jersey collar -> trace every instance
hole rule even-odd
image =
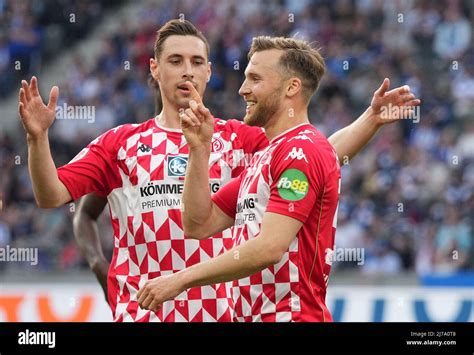
[[[298,125],[297,125],[279,134],[270,140],[270,144],[277,140],[277,139],[282,137],[282,136],[287,134],[288,133],[301,127],[307,125],[312,125],[309,123],[303,123]]]
[[[154,120],[156,127],[157,127],[162,130],[175,133],[179,133],[183,134],[182,129],[178,128],[174,129],[172,128],[168,128],[163,126],[158,123],[158,116],[156,116],[155,115]]]

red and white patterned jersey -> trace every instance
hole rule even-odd
[[[231,302],[228,284],[192,288],[182,293],[173,301],[165,302],[157,313],[139,308],[136,295],[146,281],[162,275],[167,275],[216,256],[232,245],[231,233],[228,229],[221,235],[201,241],[185,238],[182,226],[180,207],[188,156],[188,147],[181,129],[169,129],[159,126],[154,118],[141,124],[127,124],[108,131],[89,144],[68,164],[58,169],[58,176],[67,188],[74,200],[90,192],[107,197],[114,233],[114,250],[108,277],[108,297],[115,321],[210,321],[231,321]],[[215,123],[209,167],[211,192],[215,192],[222,186],[241,173],[250,161],[249,156],[269,144],[262,129],[247,126],[236,120],[227,121],[215,119]]]
[[[310,124],[303,124],[284,132],[271,140],[267,148],[255,154],[248,168],[239,176],[213,196],[213,200],[223,212],[235,219],[233,234],[234,244],[239,245],[250,239],[258,237],[265,212],[271,212],[294,218],[304,223],[280,262],[246,278],[234,281],[232,289],[236,321],[255,322],[255,321],[286,322],[290,321],[323,322],[332,321],[331,315],[325,304],[326,291],[331,265],[330,258],[334,246],[340,185],[340,168],[336,153],[326,138]]]

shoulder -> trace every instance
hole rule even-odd
[[[107,131],[95,139],[91,144],[106,144],[110,147],[113,146],[122,145],[123,142],[125,142],[131,137],[135,135],[140,134],[152,128],[153,126],[153,119],[137,124],[124,124],[113,128]]]
[[[281,138],[276,147],[273,156],[275,161],[300,162],[313,167],[324,165],[333,166],[338,165],[336,152],[325,136],[323,135],[313,127],[305,128],[298,130],[292,134]]]
[[[245,124],[241,121],[236,119],[230,119],[226,120],[218,118],[215,118],[215,122],[214,126],[216,131],[226,131],[235,133],[238,135],[248,134],[252,135],[259,135],[264,134],[263,128],[249,126]]]

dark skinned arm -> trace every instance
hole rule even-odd
[[[97,221],[107,204],[107,199],[100,197],[93,193],[85,196],[80,200],[75,214],[73,220],[73,227],[75,239],[82,255],[87,261],[91,269],[94,273],[102,288],[107,301],[107,277],[109,265],[109,261],[104,256],[98,229]]]

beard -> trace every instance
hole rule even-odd
[[[253,113],[247,113],[244,119],[244,123],[250,126],[265,127],[275,113],[279,110],[280,106],[281,88],[279,91],[272,94],[263,100],[259,102],[253,106]]]

